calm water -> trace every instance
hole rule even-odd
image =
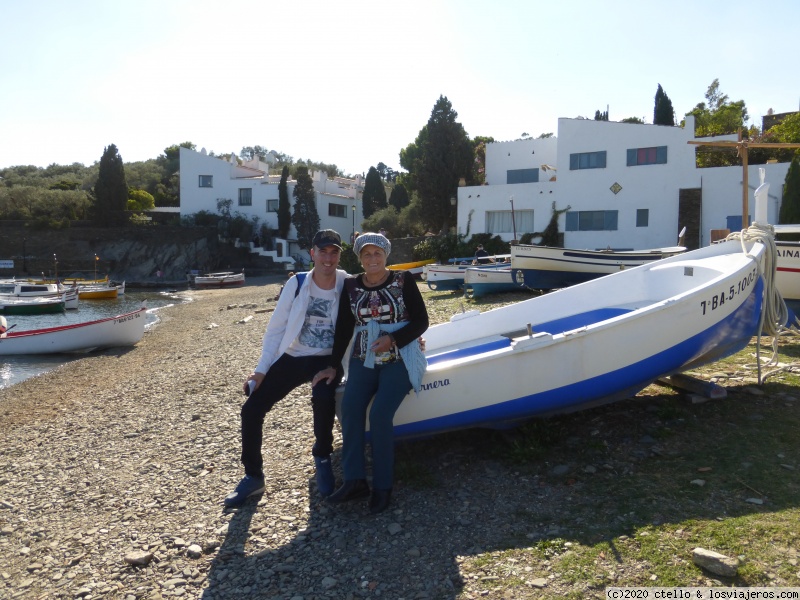
[[[6,316],[9,327],[16,324],[16,329],[21,330],[35,329],[89,321],[116,315],[135,310],[140,306],[142,301],[146,301],[148,306],[146,328],[147,330],[159,321],[158,312],[160,308],[184,302],[185,298],[173,292],[135,292],[128,291],[117,299],[97,300],[80,300],[78,309],[65,311],[61,314],[26,316]],[[29,378],[49,371],[63,364],[80,359],[83,355],[60,354],[56,355],[0,356],[0,389],[8,387]]]

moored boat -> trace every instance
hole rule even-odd
[[[23,281],[15,281],[6,283],[0,282],[0,303],[7,298],[27,298],[31,297],[52,298],[63,298],[65,306],[64,307],[69,310],[78,308],[78,293],[76,288],[72,287],[64,287],[63,285],[52,283],[35,283]]]
[[[466,298],[476,298],[490,294],[512,291],[517,291],[524,288],[513,279],[511,268],[507,267],[496,269],[483,269],[471,267],[465,270],[464,283],[464,293]]]
[[[391,265],[387,265],[387,269],[398,271],[406,271],[412,274],[415,279],[421,279],[424,271],[424,267],[435,262],[435,259],[427,259],[429,260],[418,261]]]
[[[768,244],[750,238],[743,244],[732,240],[629,269],[517,303],[481,313],[476,310],[454,316],[450,322],[432,327],[425,332],[428,367],[419,394],[409,393],[393,418],[397,437],[428,435],[466,427],[504,427],[535,417],[574,411],[630,397],[657,379],[715,361],[742,349],[759,330],[763,304],[775,296],[764,291],[771,278],[762,274]]]
[[[516,282],[532,289],[548,290],[562,288],[626,269],[646,264],[685,252],[686,248],[682,246],[640,250],[583,250],[532,245],[513,245],[511,249],[511,267]]]
[[[108,299],[113,299],[117,298],[119,294],[120,286],[109,284],[103,285],[94,285],[78,286],[78,292],[79,298],[83,300]],[[120,285],[124,290],[124,283]]]
[[[53,314],[65,311],[65,301],[63,295],[52,297],[7,297],[0,299],[0,314],[9,315],[30,315]]]
[[[55,353],[86,352],[97,349],[133,345],[143,337],[146,321],[146,308],[143,304],[139,309],[123,314],[94,321],[33,330],[9,330],[5,337],[0,338],[0,355],[46,354]]]
[[[210,273],[202,276],[196,276],[194,280],[194,284],[196,288],[212,288],[231,287],[244,285],[245,281],[245,276],[243,271],[239,273],[229,272]]]
[[[438,291],[447,290],[458,290],[463,287],[466,270],[470,268],[484,270],[494,270],[507,268],[511,265],[507,262],[511,255],[495,255],[495,256],[484,257],[492,261],[485,264],[473,264],[471,260],[463,264],[430,264],[425,266],[425,278],[430,289]]]

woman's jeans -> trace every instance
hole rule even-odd
[[[365,433],[368,405],[375,396],[369,413],[373,474],[373,489],[388,490],[392,488],[394,459],[393,418],[403,400],[412,388],[406,368],[402,360],[366,369],[362,360],[351,357],[347,381],[341,406],[343,443],[342,460],[345,481],[366,479],[365,455]]]
[[[263,476],[262,440],[263,436],[263,425],[266,415],[276,403],[302,384],[309,383],[316,374],[330,365],[330,356],[293,357],[284,353],[269,369],[262,383],[245,402],[241,411],[242,454],[241,458],[246,474],[258,477]],[[317,457],[328,457],[332,451],[335,410],[335,394],[339,379],[335,379],[333,383],[320,382],[312,388],[313,427],[315,438],[312,454]]]

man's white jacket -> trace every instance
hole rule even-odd
[[[286,282],[267,327],[262,343],[262,352],[255,371],[259,373],[266,374],[268,370],[278,359],[298,336],[304,323],[310,296],[310,280],[314,273],[313,269],[306,274],[299,292],[297,291],[298,281],[297,275],[293,276]],[[335,299],[332,308],[332,323],[335,328],[339,302],[344,282],[348,275],[344,270],[336,269]]]

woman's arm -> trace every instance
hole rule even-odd
[[[403,347],[412,342],[416,342],[419,337],[426,331],[429,325],[429,319],[425,303],[417,285],[410,273],[404,271],[403,276],[404,280],[403,285],[403,299],[409,314],[409,321],[407,325],[399,329],[392,334],[396,344],[399,348]]]

